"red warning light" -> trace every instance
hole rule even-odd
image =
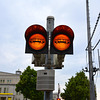
[[[29,53],[41,53],[42,54],[43,53],[44,54],[48,52],[47,50],[48,46],[47,47],[48,43],[47,38],[47,33],[44,27],[40,25],[34,24],[36,25],[30,25],[32,26],[28,27],[25,33],[26,45],[26,51],[24,52]]]
[[[59,98],[57,98],[57,100],[62,100]]]
[[[29,45],[32,49],[36,50],[40,50],[45,46],[46,42],[46,40],[44,36],[40,34],[36,34],[32,35],[29,39]]]
[[[61,51],[65,50],[70,46],[71,42],[68,36],[67,36],[63,34],[60,34],[56,36],[55,37],[53,41],[54,47],[57,49]]]
[[[51,46],[50,50],[51,52],[49,53],[54,54],[73,54],[73,45],[74,33],[72,29],[68,26],[64,25],[60,25],[56,27],[53,31],[51,37]]]

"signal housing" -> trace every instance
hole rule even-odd
[[[68,26],[64,25],[60,25],[56,27],[53,31],[51,37],[51,44],[50,53],[53,54],[73,54],[73,45],[74,33],[72,29]]]
[[[25,53],[42,54],[47,54],[48,50],[48,44],[47,37],[47,33],[44,27],[40,25],[36,24],[35,25],[31,25],[30,28],[29,26],[25,32],[26,46]]]

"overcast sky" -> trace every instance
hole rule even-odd
[[[64,63],[64,68],[59,70],[56,70],[55,87],[55,92],[57,92],[57,84],[60,83],[61,91],[62,92],[63,92],[63,88],[65,88],[65,81],[66,83],[70,77],[75,76],[75,73],[81,71],[82,69],[83,68],[88,67],[86,52],[85,50],[87,45],[87,38],[86,9],[86,0],[0,0],[0,47],[1,45],[0,52],[0,71],[15,73],[15,71],[19,69],[22,71],[29,65],[33,68],[37,70],[40,69],[45,69],[43,68],[39,68],[33,67],[35,66],[31,64],[32,59],[32,55],[30,54],[25,54],[25,41],[24,34],[26,29],[31,25],[35,24],[39,24],[45,27],[46,29],[46,22],[47,16],[54,16],[55,20],[55,24],[54,27],[55,27],[62,24],[70,26],[73,30],[75,35],[74,42],[74,55],[66,55]],[[88,3],[90,3],[90,15],[91,33],[92,33],[99,13],[100,11],[100,0],[92,0]],[[100,100],[100,72],[98,72],[94,78],[97,89],[97,92],[98,100]],[[100,38],[100,21],[95,32],[95,34],[92,40],[93,47],[97,43]],[[97,49],[100,49],[100,42],[99,44],[93,53],[93,66],[98,67]],[[88,73],[85,74],[88,76]]]

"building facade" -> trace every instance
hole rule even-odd
[[[0,100],[24,100],[24,98],[22,94],[18,92],[18,94],[15,90],[16,86],[16,84],[19,82],[20,78],[21,71],[16,71],[16,73],[15,74],[4,72],[0,72]]]
[[[1,72],[0,70],[0,100],[26,100],[22,94],[18,92],[15,91],[16,85],[19,81],[20,79],[21,71],[16,71],[16,73],[15,74],[6,72]],[[53,100],[57,100],[58,93],[53,93]],[[28,98],[27,100],[29,100]]]

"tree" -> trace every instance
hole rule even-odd
[[[27,98],[33,100],[43,100],[43,92],[39,91],[36,90],[36,86],[37,72],[33,69],[30,68],[30,66],[28,66],[25,71],[24,71],[20,77],[20,81],[19,81],[17,85],[16,83],[16,90],[15,88],[16,92],[19,92],[23,94],[25,98]]]
[[[90,99],[89,86],[89,81],[87,77],[86,77],[84,72],[83,71],[75,74],[77,75],[74,77],[72,75],[71,79],[69,79],[68,83],[65,83],[66,88],[64,89],[64,93],[61,93],[61,97],[66,100],[87,100],[85,99],[90,100],[89,97]]]

